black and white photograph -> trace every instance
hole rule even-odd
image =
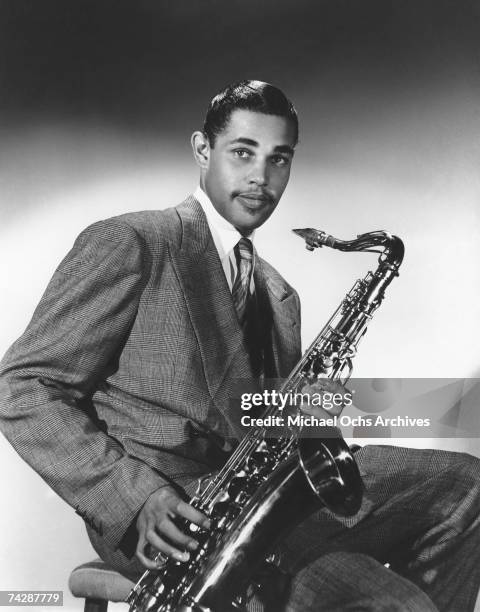
[[[91,612],[480,612],[480,3],[475,0],[297,0],[177,0],[0,0],[0,280],[2,303],[0,338],[0,451],[1,502],[0,606]]]

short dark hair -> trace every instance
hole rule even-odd
[[[215,96],[210,103],[205,119],[203,130],[209,141],[210,146],[214,147],[216,136],[225,129],[230,119],[232,112],[237,109],[243,109],[270,115],[283,116],[293,124],[295,135],[295,145],[298,141],[298,120],[297,113],[292,103],[280,89],[268,83],[256,80],[243,80],[229,85]]]

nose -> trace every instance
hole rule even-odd
[[[268,168],[266,160],[258,159],[254,165],[251,171],[249,179],[251,183],[255,184],[259,186],[266,186],[268,183]]]

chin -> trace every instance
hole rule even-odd
[[[264,223],[264,220],[260,220],[245,222],[245,220],[242,220],[235,224],[235,227],[242,233],[250,233],[252,232],[259,227]]]
[[[240,227],[244,229],[244,231],[252,231],[258,228],[264,224],[268,219],[271,215],[265,215],[251,214],[247,214],[239,215],[238,221],[238,225],[235,227]]]

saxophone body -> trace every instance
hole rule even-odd
[[[276,544],[309,514],[322,506],[344,517],[355,514],[361,506],[363,485],[355,460],[337,429],[323,427],[316,438],[302,437],[301,432],[293,430],[277,438],[268,437],[268,429],[258,426],[247,433],[221,470],[212,477],[207,477],[190,503],[210,518],[211,528],[208,532],[193,525],[184,525],[199,542],[199,546],[186,563],[171,559],[158,571],[147,570],[129,595],[130,612],[232,612],[246,610],[246,590],[262,567],[273,560],[269,555]],[[405,252],[400,238],[381,231],[365,233],[350,241],[340,241],[323,232],[311,229],[293,231],[304,239],[309,250],[324,246],[346,251],[371,251],[380,253],[378,268],[357,281],[281,387],[280,393],[296,393],[323,377],[346,384],[352,370],[352,358],[373,314],[382,302],[385,290],[397,274]],[[268,406],[262,416],[273,414],[278,408]]]

